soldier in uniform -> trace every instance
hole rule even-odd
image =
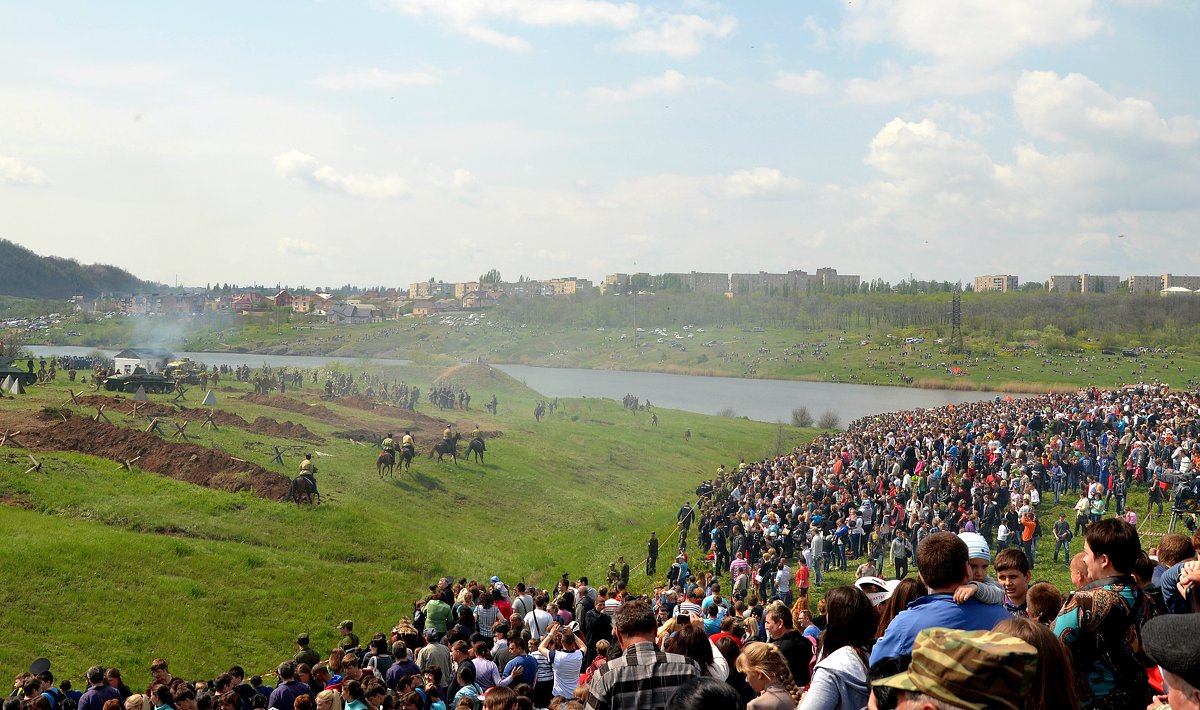
[[[313,463],[311,453],[306,453],[304,458],[299,465],[299,475],[305,478],[311,482],[313,487],[313,492],[317,494],[317,484],[315,478],[316,468]]]

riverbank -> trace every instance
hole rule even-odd
[[[1047,350],[1038,338],[956,354],[935,333],[910,329],[895,333],[872,330],[831,332],[796,328],[747,328],[682,326],[655,330],[628,328],[551,328],[494,320],[486,316],[455,315],[425,319],[403,319],[370,325],[338,326],[315,323],[261,323],[254,319],[196,321],[169,346],[179,349],[228,353],[396,359],[431,365],[475,362],[752,379],[842,383],[985,392],[1035,393],[1067,391],[1089,386],[1111,387],[1139,381],[1160,380],[1180,389],[1200,380],[1200,357],[1196,352],[1141,348],[1114,350],[1082,337],[1071,350]],[[55,341],[91,347],[100,342],[146,345],[135,317]]]

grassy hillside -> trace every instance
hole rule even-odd
[[[477,406],[496,393],[501,416],[420,406],[416,416],[319,401],[315,389],[289,391],[286,396],[325,407],[309,416],[241,399],[250,386],[221,384],[218,409],[253,422],[260,417],[303,424],[314,440],[286,440],[227,425],[212,433],[193,419],[187,431],[200,437],[190,440],[291,477],[303,450],[316,452],[324,503],[314,509],[200,486],[77,451],[27,450],[95,414],[96,407],[71,404],[67,382],[34,388],[22,398],[0,400],[0,430],[27,432],[0,450],[0,525],[10,582],[0,592],[0,622],[12,640],[0,649],[0,667],[14,674],[39,654],[55,658],[55,669],[75,678],[97,660],[126,669],[136,687],[147,659],[161,654],[185,677],[211,676],[236,661],[254,672],[267,670],[292,649],[291,638],[308,630],[319,648],[334,644],[336,622],[353,617],[361,634],[386,630],[411,611],[411,602],[430,581],[444,574],[550,583],[564,571],[596,577],[621,553],[631,562],[635,587],[647,586],[638,568],[649,531],[669,532],[678,506],[717,463],[764,455],[808,439],[812,433],[743,421],[660,410],[660,427],[608,400],[561,400],[559,410],[539,424],[530,414],[539,395],[489,367],[413,368],[389,374],[425,389],[438,376],[469,388]],[[377,449],[337,436],[349,432],[397,433],[412,427],[423,454],[440,433],[442,417],[468,432],[477,422],[490,436],[486,463],[437,464],[421,455],[410,473],[381,481],[372,466]],[[110,403],[105,411],[117,427],[145,430],[149,420],[130,415],[131,402]],[[176,411],[159,419],[168,434],[196,412]],[[274,445],[289,445],[282,467],[270,460]],[[41,470],[24,474],[30,452],[43,464]],[[685,427],[694,433],[689,444],[681,437]],[[170,396],[151,396],[165,408]],[[198,407],[195,390],[186,406]]]

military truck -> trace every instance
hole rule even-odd
[[[135,393],[140,386],[148,393],[168,393],[174,390],[176,385],[175,381],[163,375],[148,373],[144,367],[137,366],[131,373],[114,375],[104,379],[105,390]]]

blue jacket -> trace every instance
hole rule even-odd
[[[963,604],[955,604],[952,594],[940,593],[921,597],[914,601],[894,619],[874,646],[870,658],[871,666],[882,659],[911,653],[913,642],[920,631],[927,628],[937,627],[964,630],[991,630],[996,623],[1012,616],[1000,605],[987,605],[972,598]]]

